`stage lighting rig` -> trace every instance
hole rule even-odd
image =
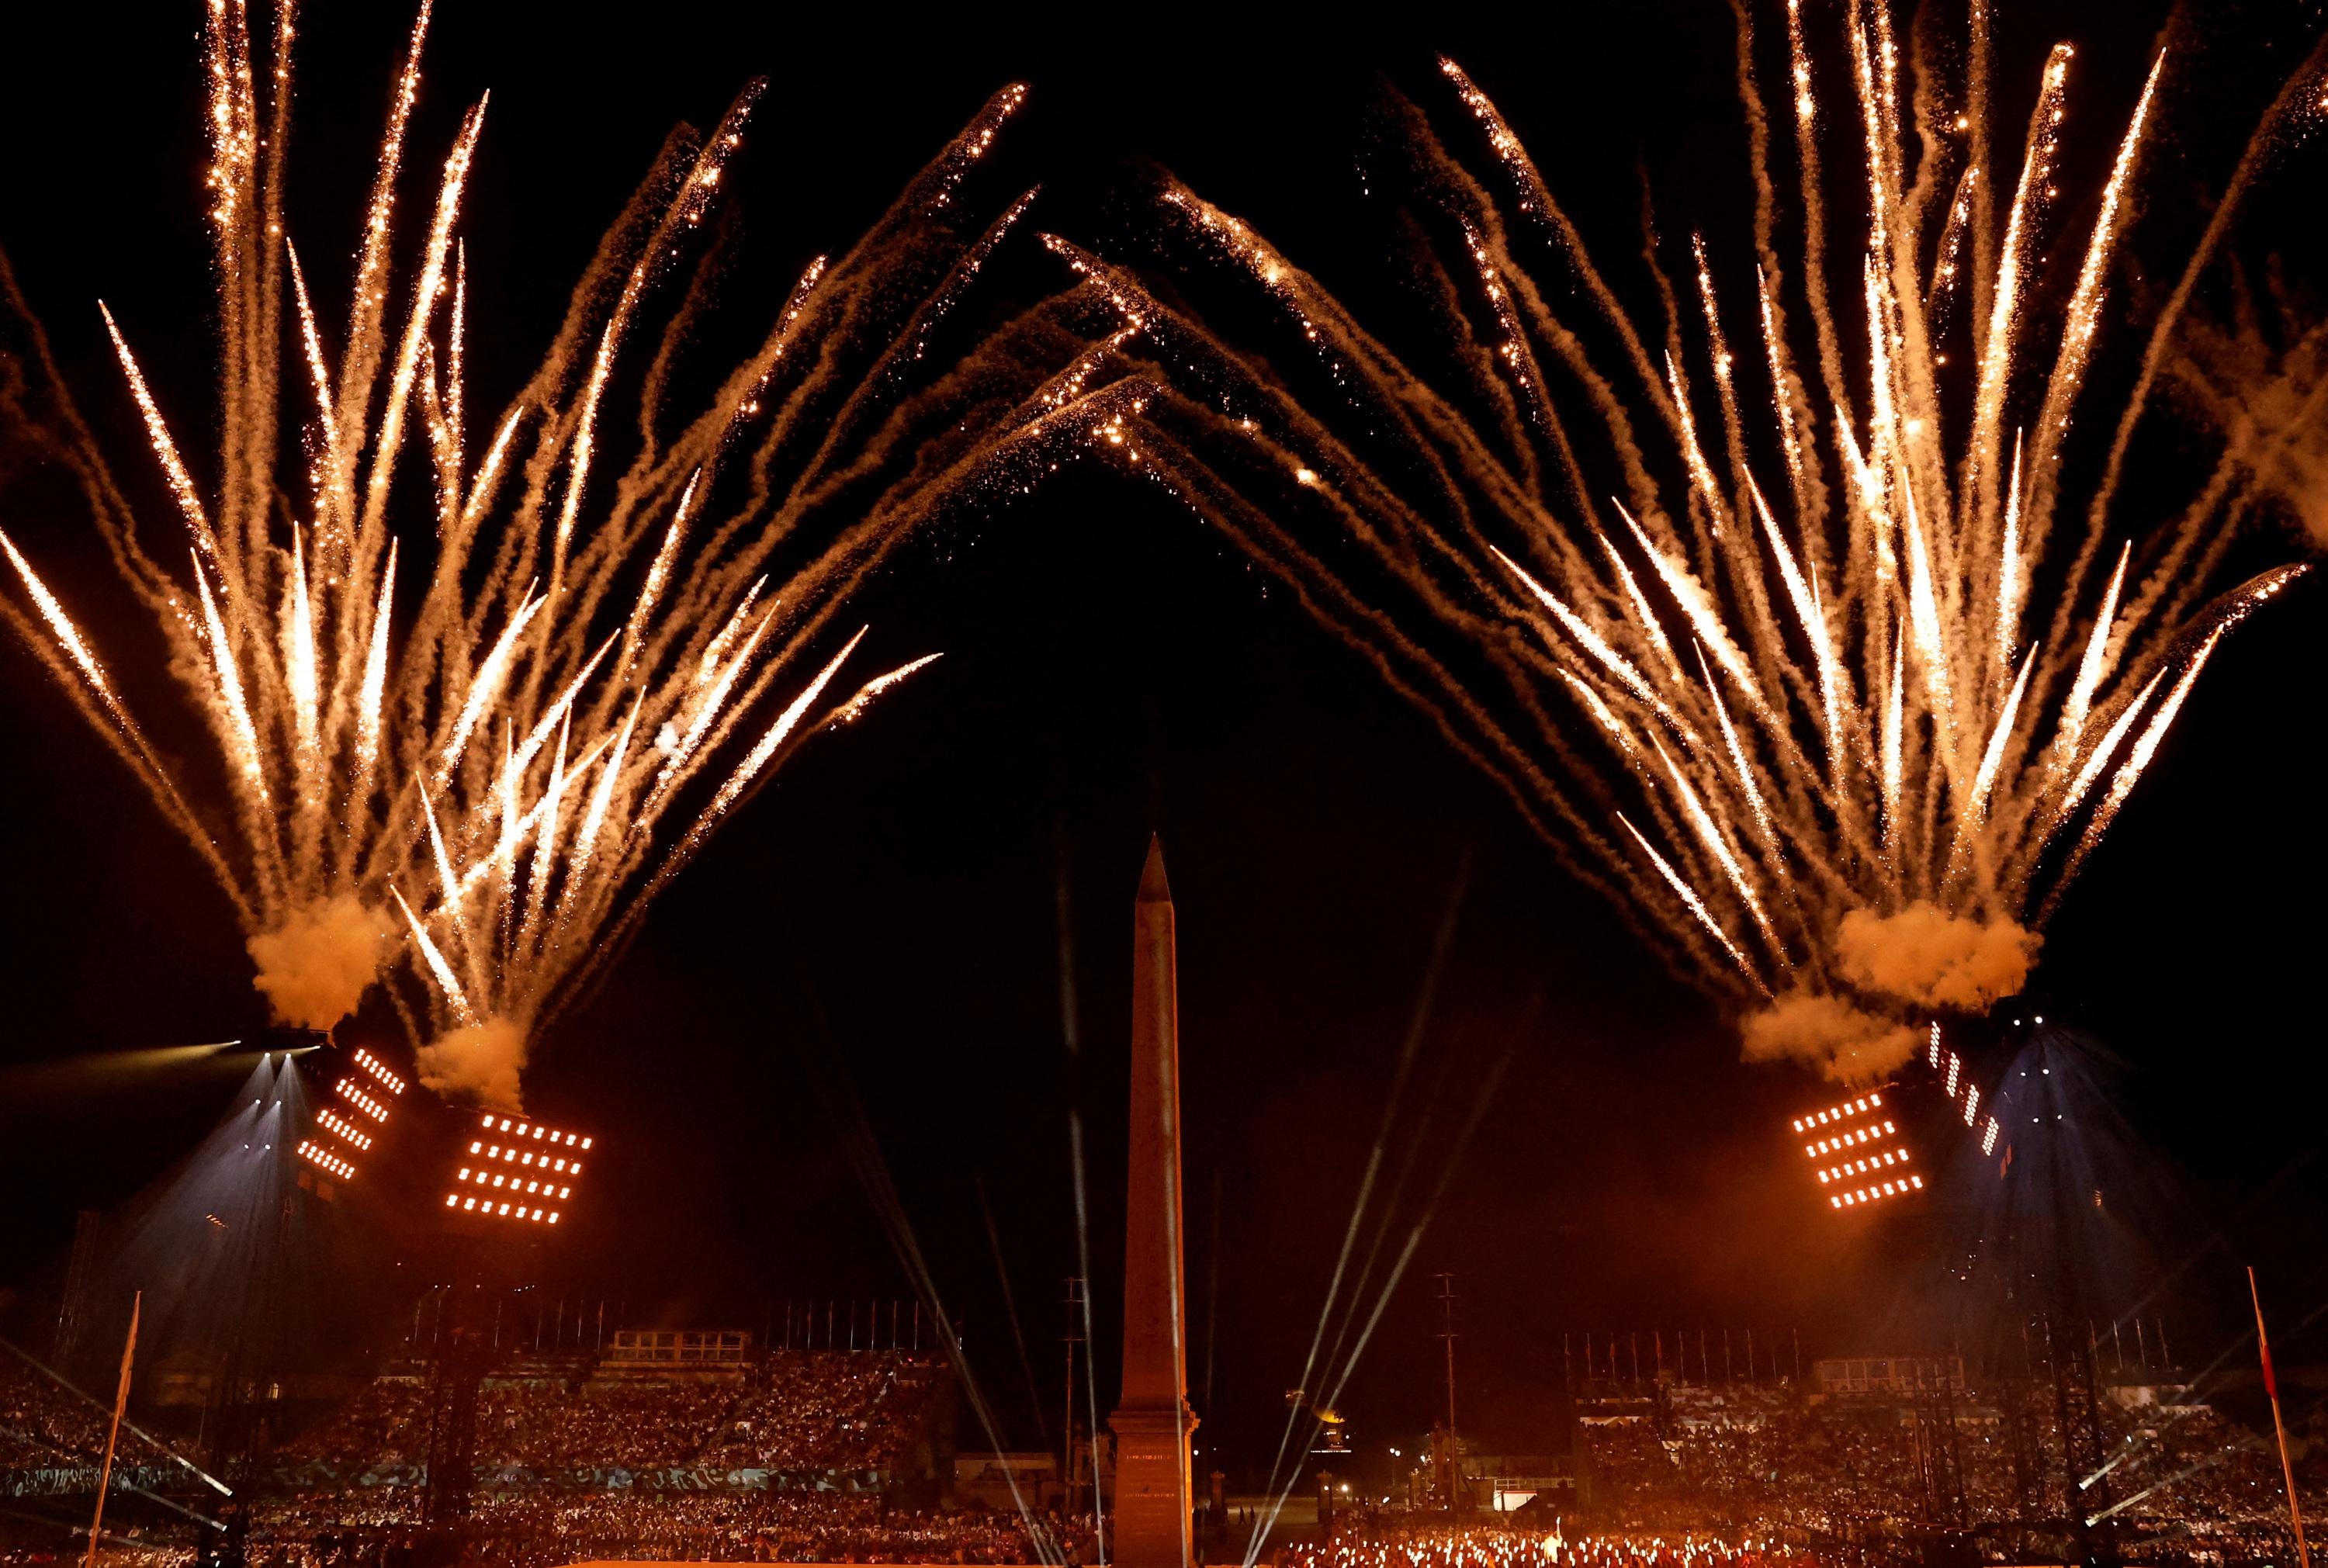
[[[2002,1127],[1994,1113],[1981,1120],[1982,1092],[1973,1080],[1968,1065],[1955,1049],[1943,1044],[1939,1024],[1931,1024],[1924,1058],[1929,1069],[1942,1079],[1949,1103],[1960,1107],[1963,1124],[1968,1129],[1977,1128],[1983,1155],[1993,1153]]]
[[[1885,1095],[1897,1095],[1897,1084],[1888,1083],[1796,1117],[1791,1124],[1820,1187],[1835,1209],[1855,1208],[1923,1190],[1924,1181]]]
[[[443,1207],[457,1216],[527,1225],[557,1225],[574,1198],[596,1141],[592,1137],[524,1119],[485,1112],[472,1122],[444,1197]]]
[[[1934,1021],[1922,1047],[1893,1076],[1878,1084],[1858,1089],[1792,1119],[1790,1131],[1814,1177],[1817,1190],[1834,1211],[1854,1211],[1920,1197],[1936,1178],[1935,1158],[1966,1137],[1975,1141],[1983,1156],[1993,1154],[2003,1131],[1976,1059],[1943,1038],[1941,1025]]]
[[[331,1174],[343,1179],[351,1178],[355,1173],[353,1166],[313,1140],[303,1140],[297,1147],[297,1154]]]
[[[404,1079],[371,1048],[340,1045],[324,1035],[278,1031],[268,1038],[271,1048],[284,1048],[308,1085],[310,1110],[297,1153],[318,1171],[343,1183],[362,1175],[379,1141],[399,1109],[408,1086]]]
[[[429,1084],[413,1084],[386,1046],[341,1045],[320,1034],[276,1030],[267,1043],[296,1061],[308,1097],[296,1152],[306,1168],[302,1184],[330,1198],[338,1187],[361,1179],[371,1204],[403,1234],[399,1246],[426,1248],[427,1236],[482,1235],[521,1226],[546,1236],[553,1228],[570,1227],[585,1173],[596,1164],[597,1138],[528,1116],[446,1103]]]

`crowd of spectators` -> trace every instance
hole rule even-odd
[[[618,1467],[631,1469],[676,1467],[695,1463],[739,1395],[734,1385],[652,1382],[599,1385],[531,1379],[490,1385],[481,1391],[475,1458],[479,1463],[546,1469],[582,1466]]]
[[[1877,1533],[2063,1516],[2068,1505],[2106,1516],[2128,1561],[2235,1565],[2282,1561],[2290,1547],[2280,1462],[2271,1439],[2201,1403],[2104,1406],[2100,1472],[2074,1500],[2062,1496],[2063,1460],[2049,1388],[1962,1393],[1946,1406],[1874,1399],[1812,1399],[1786,1386],[1679,1391],[1582,1410],[1582,1517],[1455,1528],[1399,1526],[1394,1516],[1349,1516],[1329,1541],[1282,1547],[1278,1568],[1801,1568]],[[859,1478],[897,1479],[927,1440],[946,1385],[939,1364],[898,1353],[778,1352],[725,1375],[613,1375],[587,1360],[502,1366],[480,1388],[476,1458],[480,1470],[465,1562],[534,1568],[599,1556],[785,1562],[1019,1563],[1095,1553],[1050,1521],[976,1507],[907,1507],[894,1487],[855,1491]],[[328,1489],[262,1496],[251,1513],[251,1563],[294,1568],[394,1563],[420,1529],[418,1487],[362,1482],[427,1460],[429,1379],[405,1366],[375,1379],[319,1424],[277,1447],[278,1484],[310,1485],[296,1465],[324,1464]],[[92,1462],[104,1446],[105,1414],[24,1365],[0,1361],[0,1469]],[[776,1486],[749,1490],[581,1485],[556,1471],[776,1471]],[[2308,1513],[2328,1517],[2328,1442],[2298,1443],[2297,1480]],[[58,1560],[57,1546],[0,1540],[0,1568]],[[171,1568],[174,1548],[124,1542],[118,1562]],[[158,1457],[125,1432],[122,1462]],[[511,1466],[536,1475],[495,1479]]]
[[[772,1492],[740,1495],[687,1494],[677,1497],[502,1497],[476,1510],[471,1561],[536,1568],[596,1556],[759,1562],[1021,1563],[1036,1561],[1027,1532],[1017,1518],[980,1510],[924,1510],[889,1507],[879,1496],[806,1492]]]
[[[292,1462],[319,1462],[337,1469],[367,1466],[417,1466],[425,1461],[428,1433],[426,1382],[412,1375],[394,1375],[373,1379],[319,1425],[288,1441],[278,1450],[279,1457]]]
[[[0,1354],[0,1470],[33,1469],[99,1464],[102,1458],[109,1425],[108,1414],[12,1355]],[[125,1427],[116,1447],[116,1463],[136,1467],[155,1462],[161,1456],[134,1432]]]
[[[2115,1529],[2132,1558],[2229,1563],[2274,1561],[2286,1527],[2286,1492],[2274,1443],[2202,1403],[2101,1407],[2103,1458],[2090,1483],[2074,1500],[2064,1497],[2062,1451],[2051,1400],[2025,1389],[1963,1395],[1944,1412],[1875,1401],[1800,1401],[1783,1389],[1742,1390],[1713,1402],[1663,1404],[1649,1419],[1587,1423],[1595,1518],[1629,1534],[1696,1531],[1834,1540],[1880,1528],[2067,1517],[2070,1506]],[[2316,1457],[2298,1468],[2298,1492],[2308,1515],[2328,1501],[2328,1466]]]
[[[509,1368],[485,1378],[479,1393],[475,1459],[480,1465],[548,1470],[587,1467],[634,1470],[700,1467],[718,1469],[764,1469],[797,1474],[890,1471],[907,1460],[927,1435],[946,1383],[939,1363],[904,1353],[793,1352],[772,1353],[733,1377],[605,1376],[587,1359]],[[420,1465],[427,1455],[427,1374],[399,1370],[373,1380],[320,1424],[278,1445],[276,1457],[286,1464],[320,1463],[337,1469]]]
[[[927,1439],[947,1387],[942,1364],[907,1353],[772,1353],[730,1371],[638,1374],[583,1358],[520,1360],[493,1369],[478,1388],[476,1460],[480,1472],[463,1561],[524,1568],[604,1556],[656,1559],[1008,1563],[1039,1560],[1020,1518],[980,1508],[904,1508],[894,1491],[847,1489],[862,1478],[892,1477]],[[426,1366],[397,1365],[305,1432],[289,1434],[274,1448],[276,1482],[310,1489],[259,1495],[249,1516],[249,1558],[255,1568],[329,1568],[398,1562],[420,1531],[421,1488],[410,1483],[428,1458],[430,1378]],[[0,1470],[92,1461],[103,1444],[102,1414],[20,1365],[0,1365]],[[558,1471],[678,1469],[787,1471],[774,1489],[737,1491],[599,1488],[555,1482]],[[79,1559],[70,1542],[0,1531],[0,1567]],[[124,1544],[104,1560],[164,1568],[192,1562],[192,1539],[181,1546]],[[536,1474],[523,1489],[496,1489],[492,1473],[513,1468]],[[803,1477],[840,1478],[828,1485],[797,1486]]]
[[[1277,1555],[1277,1568],[1811,1568],[1826,1560],[1816,1549],[1769,1539],[1685,1532],[1669,1536],[1640,1534],[1563,1535],[1559,1529],[1486,1525],[1467,1526],[1369,1527],[1338,1532],[1329,1542],[1288,1546]]]
[[[1018,1518],[979,1509],[914,1509],[892,1506],[879,1495],[823,1492],[677,1493],[539,1491],[478,1496],[461,1534],[460,1563],[476,1568],[549,1568],[593,1559],[926,1563],[1026,1563],[1040,1560]],[[383,1498],[352,1510],[338,1497],[311,1496],[268,1500],[255,1515],[247,1549],[250,1568],[363,1568],[398,1561],[420,1531],[417,1498]]]
[[[52,1531],[41,1545],[0,1543],[0,1568],[74,1568],[84,1562],[87,1542],[85,1533]],[[196,1557],[191,1545],[151,1544],[126,1537],[114,1537],[102,1544],[99,1560],[103,1568],[190,1568]]]
[[[460,1560],[501,1568],[542,1568],[596,1557],[1005,1564],[1042,1560],[1019,1516],[977,1507],[902,1507],[896,1492],[796,1486],[746,1491],[641,1489],[550,1484],[497,1490],[490,1473],[512,1466],[532,1471],[756,1468],[854,1477],[891,1470],[925,1440],[946,1385],[940,1364],[905,1354],[793,1352],[768,1356],[732,1376],[597,1376],[594,1362],[520,1363],[498,1368],[479,1388],[476,1460],[481,1470]],[[275,1448],[278,1486],[302,1475],[310,1489],[259,1495],[249,1516],[249,1562],[256,1568],[352,1568],[400,1562],[422,1531],[422,1492],[409,1473],[390,1484],[369,1484],[427,1460],[429,1383],[426,1369],[399,1366],[370,1382],[319,1423]],[[0,1385],[11,1463],[55,1463],[55,1451],[84,1451],[103,1432],[71,1396],[12,1374]],[[79,1559],[69,1539],[0,1531],[0,1568]],[[194,1555],[191,1528],[183,1545],[124,1545],[104,1557],[144,1568],[183,1568]],[[1056,1520],[1035,1526],[1065,1545]],[[308,1464],[333,1472],[319,1488]]]
[[[887,1469],[900,1463],[927,1429],[943,1381],[939,1366],[931,1361],[905,1357],[803,1351],[768,1357],[758,1385],[746,1392],[703,1456],[703,1463],[728,1468],[761,1468],[786,1471]]]

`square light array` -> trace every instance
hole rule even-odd
[[[1892,1120],[1885,1115],[1882,1091],[1873,1090],[1793,1120],[1793,1131],[1804,1139],[1804,1155],[1815,1163],[1815,1173],[1820,1185],[1829,1188],[1832,1208],[1854,1207],[1923,1189],[1921,1176],[1907,1169],[1911,1159]]]
[[[592,1137],[486,1113],[466,1151],[466,1161],[459,1166],[445,1205],[462,1213],[556,1225],[561,1218],[562,1205],[570,1199],[584,1167],[579,1153],[593,1148]]]

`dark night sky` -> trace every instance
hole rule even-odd
[[[1431,730],[1226,545],[1143,493],[1091,474],[906,550],[868,599],[881,656],[950,655],[869,722],[816,745],[674,887],[609,982],[548,1042],[532,1084],[539,1105],[601,1129],[615,1152],[589,1250],[558,1273],[684,1321],[757,1321],[764,1299],[906,1291],[835,1131],[834,1094],[860,1103],[949,1303],[969,1319],[980,1375],[1010,1412],[1025,1406],[977,1194],[984,1183],[1045,1394],[1055,1402],[1059,1280],[1075,1270],[1065,1113],[1080,1103],[1090,1132],[1101,1300],[1115,1272],[1130,900],[1147,831],[1164,834],[1179,915],[1193,1315],[1220,1327],[1191,1357],[1217,1435],[1249,1442],[1292,1381],[1442,910],[1470,868],[1422,1060],[1442,1131],[1500,1056],[1510,1063],[1347,1403],[1369,1441],[1428,1421],[1435,1373],[1427,1275],[1460,1276],[1469,1394],[1523,1432],[1564,1327],[1795,1323],[1840,1344],[1898,1287],[1878,1238],[1824,1224],[1772,1131],[1811,1092],[1800,1079],[1741,1066],[1718,1014],[1657,966]],[[530,361],[589,245],[674,119],[709,120],[750,72],[775,79],[742,172],[748,286],[773,295],[812,250],[844,243],[995,86],[1025,79],[1037,97],[1003,155],[1011,179],[1047,181],[1043,223],[1108,222],[1131,159],[1157,158],[1361,298],[1369,257],[1342,248],[1368,99],[1385,76],[1430,94],[1432,50],[1463,60],[1585,212],[1629,221],[1637,160],[1658,178],[1661,208],[1731,221],[1738,183],[1727,7],[1660,0],[1514,28],[1483,11],[1390,29],[1059,19],[913,25],[884,8],[812,23],[765,7],[649,9],[582,26],[553,7],[452,5],[438,18],[417,146],[441,147],[459,107],[490,86],[493,105],[468,220],[473,321],[489,391]],[[2324,884],[2315,696],[2328,672],[2328,600],[2312,585],[2230,642],[2048,943],[2044,977],[2127,1062],[2128,1113],[2158,1161],[2310,1310],[2323,1180],[2309,1164],[2259,1208],[2239,1204],[2320,1135],[2317,889]],[[14,741],[0,798],[0,950],[12,1000],[0,1048],[0,1284],[33,1280],[70,1235],[73,1208],[118,1201],[193,1142],[233,1080],[114,1074],[99,1091],[23,1063],[237,1035],[262,1021],[226,902],[21,650],[0,650],[0,730]],[[94,407],[122,429],[91,300],[121,313],[166,399],[198,408],[205,359],[193,5],[129,22],[85,5],[0,62],[0,235]],[[351,231],[363,169],[402,20],[310,17],[293,220],[314,255]],[[2205,174],[2318,23],[2232,11],[2184,99],[2172,166]],[[2079,41],[2089,128],[2122,114],[2156,18],[2118,5],[2006,7],[2001,78],[2024,82],[2056,33]],[[95,546],[66,522],[5,518],[87,604],[107,592]],[[1087,1064],[1069,1074],[1059,1028],[1062,878]],[[2183,1310],[2208,1324],[2236,1281],[2219,1253]],[[1017,284],[1055,285],[1029,255]]]

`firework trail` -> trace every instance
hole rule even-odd
[[[2256,490],[2259,503],[2294,527],[2315,549],[2328,549],[2328,322],[2316,319],[2275,278],[2262,299],[2245,286],[2235,288],[2231,307],[2220,318],[2192,323],[2183,351],[2166,370],[2183,407],[2211,426],[2239,461],[2239,480]]]
[[[2186,307],[2237,207],[2323,93],[2317,50],[2269,110],[2150,333],[2131,398],[2097,411],[2087,375],[2113,309],[2111,275],[2158,125],[2163,46],[2128,116],[2088,226],[2056,222],[2071,48],[2051,51],[2014,167],[1992,168],[1985,22],[1977,5],[1965,85],[1942,80],[1920,51],[1905,86],[1888,9],[1856,0],[1843,9],[1842,108],[1825,113],[1798,6],[1785,13],[1796,212],[1787,219],[1746,9],[1739,7],[1739,79],[1757,197],[1751,263],[1719,275],[1702,239],[1677,278],[1649,251],[1663,324],[1639,324],[1497,108],[1451,61],[1441,70],[1488,172],[1475,175],[1410,103],[1393,106],[1415,201],[1404,215],[1442,375],[1421,374],[1245,224],[1174,183],[1163,188],[1160,249],[1187,277],[1169,305],[1125,268],[1060,238],[1047,243],[1113,297],[1142,345],[1119,361],[1141,410],[1113,439],[1145,474],[1254,554],[1502,786],[1572,867],[1621,902],[1676,967],[1744,1008],[1748,1054],[1801,1056],[1844,1078],[1888,1071],[1913,1049],[1910,1009],[1981,1009],[2023,983],[2051,910],[2147,765],[2225,631],[2305,569],[2286,564],[2211,598],[2255,494],[2256,455],[2229,449],[2179,513],[2122,487],[2129,448]],[[1181,299],[1224,267],[1245,322],[1254,305],[1292,351],[1270,362]],[[2112,431],[2099,478],[2073,497],[2061,458],[2075,418]],[[1847,136],[1860,188],[1831,195],[1824,168]],[[2059,290],[2040,285],[2048,247],[2080,261]]]
[[[23,346],[0,358],[14,433],[45,441],[75,474],[122,577],[152,613],[216,751],[219,778],[183,767],[131,712],[121,682],[13,537],[0,539],[22,598],[4,610],[214,870],[248,933],[258,985],[285,1022],[331,1028],[405,954],[391,986],[433,1087],[513,1103],[527,1043],[714,828],[811,733],[852,718],[926,659],[850,689],[839,682],[860,636],[835,637],[834,615],[896,543],[950,501],[1009,484],[1050,429],[1076,423],[1085,331],[1053,299],[997,325],[957,358],[935,352],[955,306],[1033,199],[1024,194],[977,227],[960,223],[964,185],[1026,94],[998,93],[850,250],[811,265],[748,356],[725,368],[691,418],[666,415],[727,259],[710,216],[761,85],[750,86],[709,136],[677,130],[596,250],[538,369],[497,418],[476,420],[465,372],[469,307],[459,215],[486,105],[471,107],[441,164],[410,264],[397,264],[400,189],[429,14],[424,3],[397,77],[355,263],[345,333],[335,345],[285,226],[295,14],[286,3],[259,42],[242,0],[212,0],[207,18],[209,209],[220,333],[216,472],[202,479],[129,346],[134,308],[103,317],[164,482],[166,524],[113,476],[4,267]],[[657,284],[697,256],[678,305],[654,311]],[[206,792],[229,801],[225,831],[201,807]],[[656,830],[675,811],[682,826],[660,848]]]

